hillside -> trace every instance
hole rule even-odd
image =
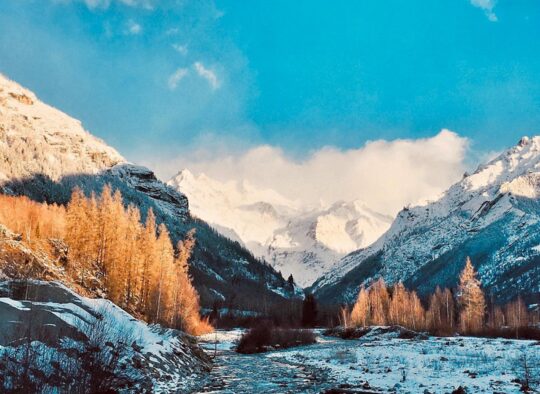
[[[334,270],[318,280],[312,288],[321,299],[338,302],[353,300],[361,284],[368,284],[375,278],[382,276],[389,283],[403,281],[407,287],[415,288],[422,294],[431,293],[436,286],[454,286],[460,271],[464,265],[466,256],[470,256],[477,270],[483,286],[495,301],[503,302],[520,295],[532,302],[537,302],[540,290],[540,137],[528,138],[524,137],[518,145],[509,149],[488,163],[480,166],[473,174],[465,174],[462,180],[450,187],[438,200],[402,210],[384,236],[371,246],[354,252],[343,258]]]
[[[140,209],[144,220],[148,209],[152,207],[158,221],[166,224],[174,244],[194,228],[197,242],[190,263],[190,271],[204,307],[211,307],[216,300],[231,308],[257,310],[262,309],[264,304],[272,304],[294,295],[296,290],[288,285],[284,278],[269,266],[261,262],[239,244],[220,235],[202,221],[190,216],[187,197],[159,181],[151,170],[127,162],[112,148],[83,129],[80,122],[43,103],[30,91],[0,75],[0,173],[2,177],[0,188],[5,194],[26,195],[34,200],[66,204],[69,200],[73,187],[78,186],[88,195],[92,192],[100,193],[104,185],[109,184],[122,193],[125,204],[132,203]]]
[[[58,282],[22,281],[1,281],[0,286],[0,385],[1,391],[26,392],[107,392],[121,390],[128,392],[191,392],[193,387],[198,387],[211,365],[210,360],[189,336],[179,331],[148,325],[137,320],[109,301],[81,297]]]
[[[296,282],[302,286],[309,286],[321,275],[331,270],[340,259],[348,253],[359,248],[368,246],[387,230],[391,222],[391,218],[373,211],[361,201],[337,202],[328,206],[306,207],[298,201],[292,201],[270,189],[261,189],[246,181],[235,181],[221,182],[204,174],[194,175],[188,170],[183,170],[170,180],[168,184],[187,196],[191,202],[191,212],[208,223],[223,235],[240,242],[256,256],[264,259],[287,277],[292,274]]]

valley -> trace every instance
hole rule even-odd
[[[222,179],[184,169],[167,181],[158,178],[152,169],[128,161],[118,151],[84,129],[81,122],[42,101],[35,93],[0,74],[0,391],[38,393],[74,392],[223,393],[533,393],[540,389],[540,136],[524,137],[448,186],[438,197],[408,204],[393,217],[389,208],[382,213],[356,197],[308,203],[242,178]],[[427,142],[455,140],[456,135],[445,129]],[[430,169],[428,178],[439,178],[440,172]],[[395,147],[415,143],[399,141]]]

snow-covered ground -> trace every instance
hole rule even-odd
[[[36,358],[31,364],[33,369],[38,370],[39,374],[34,376],[33,381],[47,380],[44,392],[55,392],[60,385],[68,391],[76,391],[78,382],[72,380],[78,376],[87,376],[80,370],[85,365],[80,361],[91,352],[97,352],[99,361],[110,362],[112,373],[116,378],[116,382],[124,382],[138,392],[191,392],[206,375],[209,365],[208,359],[195,344],[193,339],[180,331],[163,328],[158,325],[150,325],[138,320],[108,300],[83,298],[58,282],[32,281],[0,281],[0,360],[14,359],[18,364],[25,353],[25,347],[30,339]],[[10,381],[0,379],[0,388],[11,388]],[[120,357],[115,365],[111,360],[110,354],[114,350]],[[6,373],[6,362],[1,362],[0,375]],[[25,301],[18,298],[25,290],[27,294]],[[19,372],[18,368],[12,367],[13,371]],[[56,364],[58,369],[49,367]]]
[[[330,370],[330,375],[339,379],[340,383],[355,385],[362,382],[368,382],[371,387],[387,390],[395,389],[398,393],[415,393],[428,392],[432,393],[451,392],[460,385],[467,388],[473,393],[520,393],[520,385],[512,381],[523,378],[525,373],[523,360],[524,356],[536,375],[540,374],[540,345],[534,341],[520,341],[463,337],[459,338],[431,338],[426,340],[390,338],[370,338],[350,341],[336,340],[325,341],[315,347],[290,350],[271,355],[288,361]]]
[[[463,337],[416,339],[400,339],[393,333],[366,336],[357,340],[348,340],[319,336],[317,344],[256,355],[241,355],[234,352],[234,341],[239,338],[241,331],[219,331],[202,339],[205,348],[212,352],[217,339],[216,366],[212,373],[212,381],[202,392],[228,393],[243,392],[288,393],[319,393],[332,388],[367,389],[377,392],[420,393],[450,393],[461,385],[470,393],[520,393],[520,384],[516,381],[525,378],[524,357],[529,365],[531,377],[540,377],[540,343],[536,341],[525,341]],[[536,382],[531,392],[540,392],[540,386]]]

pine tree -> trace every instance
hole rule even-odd
[[[453,334],[454,330],[454,305],[452,293],[447,289],[441,290],[439,286],[437,286],[435,293],[431,295],[429,306],[426,316],[426,325],[432,332],[445,335]]]
[[[139,293],[140,282],[141,256],[137,247],[138,243],[140,243],[142,239],[142,227],[140,223],[140,214],[138,209],[131,205],[129,205],[127,213],[127,226],[125,234],[124,249],[125,262],[127,275],[126,276],[125,296],[124,297],[126,305],[130,307],[130,309],[135,309],[136,307],[135,295]]]
[[[318,312],[316,298],[311,294],[307,294],[303,302],[302,309],[302,327],[313,327],[316,325]]]
[[[189,276],[188,263],[195,244],[195,231],[189,231],[184,240],[179,242],[175,254],[166,225],[161,224],[157,232],[155,217],[151,209],[147,213],[145,225],[141,224],[140,212],[134,205],[124,207],[122,197],[118,190],[114,192],[109,185],[105,185],[102,193],[97,199],[93,194],[88,199],[80,188],[75,188],[67,207],[36,203],[25,197],[14,197],[0,196],[0,222],[23,233],[23,240],[41,253],[49,253],[51,258],[58,257],[52,255],[51,238],[64,239],[68,247],[68,255],[63,262],[66,266],[66,280],[68,285],[78,284],[79,289],[90,290],[90,294],[105,293],[114,303],[149,322],[156,322],[182,329],[192,334],[208,332],[212,329],[207,320],[201,319],[199,312],[199,298]],[[24,272],[30,277],[41,278],[40,273]],[[26,267],[34,266],[25,262]]]
[[[445,288],[442,295],[443,311],[443,325],[448,328],[450,334],[454,333],[455,329],[455,320],[456,322],[455,313],[455,308],[454,297],[450,289]]]
[[[476,278],[476,273],[469,257],[467,258],[465,266],[460,276],[460,282],[458,288],[458,299],[460,310],[460,328],[463,333],[478,333],[483,329],[484,323],[486,304],[480,281]]]
[[[292,274],[290,274],[287,280],[288,283],[291,288],[294,288],[294,283],[295,285],[294,279]]]

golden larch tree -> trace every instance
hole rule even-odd
[[[478,279],[470,258],[467,258],[465,266],[460,275],[457,297],[460,310],[460,330],[464,333],[478,333],[483,329],[485,316],[486,304],[484,294],[481,288],[481,284]]]

